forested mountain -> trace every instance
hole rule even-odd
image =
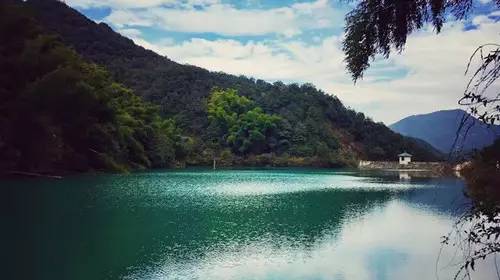
[[[161,118],[157,106],[147,102],[122,85],[114,82],[108,72],[100,66],[85,61],[73,50],[63,45],[58,38],[48,32],[33,19],[28,10],[23,5],[0,3],[0,99],[0,171],[32,171],[49,173],[67,171],[110,170],[121,171],[131,169],[171,166],[177,160],[182,160],[183,142],[173,120]]]
[[[464,135],[466,129],[470,126],[465,138],[460,137],[456,144],[456,148],[465,152],[475,149],[479,150],[494,143],[495,139],[500,138],[500,126],[494,125],[489,126],[479,121],[462,110],[457,109],[455,110],[444,110],[431,113],[411,116],[405,118],[391,125],[390,128],[403,135],[423,139],[444,153],[449,153],[452,148],[458,129],[463,118],[467,118],[460,135]]]
[[[23,126],[13,125],[13,117],[23,110],[12,106],[9,98],[19,98],[32,88],[31,84],[60,69],[60,64],[53,64],[39,73],[41,65],[24,64],[24,52],[30,52],[33,63],[47,58],[45,51],[55,45],[67,52],[71,52],[76,64],[74,71],[86,73],[86,68],[94,68],[103,75],[102,79],[110,87],[118,82],[132,90],[119,86],[124,97],[119,94],[113,96],[129,100],[131,92],[158,106],[161,117],[130,113],[136,108],[113,109],[116,102],[107,103],[110,97],[101,102],[110,107],[117,113],[127,111],[127,121],[138,121],[130,134],[142,148],[147,156],[138,161],[128,154],[137,147],[122,143],[122,155],[118,161],[130,166],[153,166],[154,149],[145,143],[150,137],[141,130],[141,126],[159,127],[160,119],[170,122],[169,142],[161,147],[175,151],[159,166],[182,162],[190,164],[208,164],[213,156],[226,160],[225,164],[259,164],[335,166],[355,163],[359,158],[376,160],[389,159],[393,160],[398,153],[405,150],[414,154],[417,160],[435,160],[439,154],[420,142],[393,132],[381,123],[375,123],[363,114],[344,107],[338,98],[318,90],[311,84],[294,84],[286,85],[280,82],[272,84],[264,81],[209,71],[198,67],[179,64],[134,44],[131,40],[122,36],[103,23],[96,24],[62,2],[53,0],[40,0],[20,1],[10,0],[2,3],[2,15],[23,17],[14,25],[2,25],[2,61],[10,68],[24,69],[35,73],[16,90],[6,87],[2,89],[2,120],[6,125],[11,124],[13,134],[23,138]],[[43,114],[28,115],[24,118],[34,121],[42,121],[44,114],[51,115],[67,110],[78,112],[81,101],[77,98],[65,96],[66,92],[73,92],[72,83],[56,90],[59,95],[45,100],[46,89],[40,89],[39,99],[30,105],[38,108],[37,102],[58,103],[60,98],[76,101],[70,106],[47,106]],[[50,42],[31,52],[32,41],[47,36],[52,38]],[[224,95],[213,109],[217,114],[210,116],[209,102],[218,91]],[[5,152],[13,142],[12,137],[0,134],[0,149]],[[34,22],[42,32],[17,32],[26,28],[28,22]],[[9,152],[19,159],[25,158],[29,151],[21,152],[16,148]],[[62,117],[55,129],[63,134],[71,125],[64,125]],[[12,71],[1,78],[5,81],[14,81],[18,78]],[[22,47],[14,56],[9,53],[11,43]],[[150,108],[148,103],[138,99],[139,107]],[[101,122],[100,116],[83,122]],[[91,131],[87,133],[91,139],[100,138]],[[91,63],[103,66],[112,76],[107,76],[106,71]],[[92,84],[85,89],[91,92],[96,89]],[[90,149],[86,141],[81,149]],[[119,127],[128,123],[115,123]],[[80,82],[76,81],[74,87],[80,86]],[[239,106],[241,102],[252,105]],[[65,46],[74,49],[75,53]]]

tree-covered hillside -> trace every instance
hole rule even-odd
[[[318,90],[311,84],[285,84],[278,82],[271,84],[265,81],[212,72],[198,67],[179,64],[136,45],[130,40],[116,33],[104,23],[96,24],[65,4],[55,0],[39,0],[19,1],[11,0],[16,6],[23,7],[19,12],[35,21],[47,31],[58,36],[61,41],[89,61],[103,66],[110,72],[112,77],[105,76],[106,83],[114,84],[114,80],[132,89],[134,93],[159,106],[160,114],[164,117],[173,119],[186,137],[180,137],[180,132],[175,128],[177,138],[183,139],[180,151],[177,144],[175,152],[184,158],[188,164],[209,164],[214,156],[224,158],[228,164],[260,164],[336,166],[356,163],[357,159],[394,160],[397,154],[404,150],[413,153],[417,160],[436,160],[439,153],[416,141],[393,132],[381,123],[375,123],[363,114],[344,107],[338,98]],[[214,88],[234,93],[233,100],[244,98],[252,105],[236,122],[239,126],[226,131],[227,135],[217,133],[210,107],[210,94]],[[14,113],[3,118],[8,120],[19,111],[6,102],[2,106]],[[33,36],[20,33],[15,40],[33,40]],[[55,66],[32,78],[36,80],[60,66]],[[34,53],[35,60],[47,58],[45,53]],[[22,61],[10,62],[16,67],[26,68]],[[77,64],[87,65],[106,73],[97,66],[82,61]],[[144,134],[138,135],[131,133],[146,142],[150,137]],[[39,121],[37,115],[27,115],[27,119]],[[13,91],[6,89],[9,94],[17,95],[25,91]],[[80,109],[78,101],[73,104],[75,112]],[[149,166],[149,162],[142,159],[140,166]],[[60,90],[60,98],[66,98],[64,90]],[[52,100],[41,98],[43,102],[51,104]],[[65,109],[49,107],[48,111]],[[6,81],[13,78],[7,72]],[[142,129],[143,121],[135,126]],[[137,120],[133,114],[128,121]],[[93,87],[85,87],[92,93]],[[123,89],[128,95],[132,92]],[[12,14],[4,9],[3,13]],[[225,141],[213,141],[221,138]],[[139,119],[146,116],[138,115]]]
[[[182,159],[183,141],[173,120],[160,118],[158,107],[144,101],[130,90],[112,80],[107,71],[101,67],[84,61],[77,53],[65,46],[54,36],[46,32],[31,16],[28,10],[20,5],[0,4],[0,11],[0,104],[0,171],[32,171],[49,173],[67,171],[110,170],[122,170],[169,166]]]

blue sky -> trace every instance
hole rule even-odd
[[[327,93],[336,95],[347,105],[366,114],[376,120],[389,124],[409,115],[454,108],[465,86],[464,69],[468,57],[479,44],[498,40],[500,35],[499,12],[488,0],[475,1],[475,13],[465,21],[449,21],[439,35],[435,35],[432,28],[428,27],[410,36],[407,47],[401,55],[394,55],[388,60],[377,59],[363,80],[354,85],[345,69],[341,47],[345,15],[355,4],[339,0],[280,1],[276,0],[245,0],[241,1],[209,0],[66,0],[68,4],[97,22],[105,22],[118,32],[132,39],[136,43],[181,63],[196,65],[215,71],[222,71],[237,75],[244,75],[271,81],[281,80],[285,82],[312,83]]]

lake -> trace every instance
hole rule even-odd
[[[5,253],[3,279],[310,279],[437,279],[451,279],[457,268],[457,253],[452,247],[441,250],[440,237],[448,233],[467,201],[463,194],[464,182],[456,178],[415,178],[408,174],[364,172],[352,170],[294,169],[253,170],[225,170],[188,169],[182,170],[144,172],[122,175],[78,175],[59,180],[40,179],[6,180],[0,181],[5,216],[2,233]],[[480,266],[473,279],[492,279],[494,271],[488,266]]]

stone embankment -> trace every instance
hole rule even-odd
[[[451,166],[447,163],[443,162],[411,162],[407,164],[403,165],[396,161],[360,161],[358,167],[364,170],[391,170],[414,171],[429,171],[435,173],[443,174],[448,172],[451,170]]]

